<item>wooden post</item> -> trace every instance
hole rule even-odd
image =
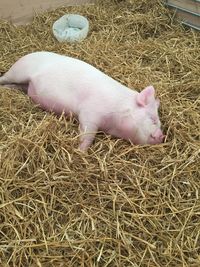
[[[17,25],[21,24],[25,24],[29,22],[30,22],[33,17],[35,12],[39,13],[56,8],[64,6],[68,6],[88,4],[94,3],[94,0],[32,0],[0,0],[0,19],[8,20]]]

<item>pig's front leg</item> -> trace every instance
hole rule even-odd
[[[86,114],[85,113],[86,117],[84,115],[80,116],[79,115],[80,129],[80,142],[79,149],[85,152],[92,143],[98,130],[97,122],[92,119],[93,118],[88,118]]]

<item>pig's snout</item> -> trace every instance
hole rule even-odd
[[[156,131],[152,134],[150,136],[148,140],[148,143],[151,144],[159,144],[163,142],[164,140],[164,136],[161,129],[156,129]]]

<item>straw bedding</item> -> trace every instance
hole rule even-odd
[[[0,266],[135,266],[200,266],[200,183],[199,162],[200,142],[199,138],[200,128],[200,38],[199,33],[183,27],[173,19],[173,15],[157,0],[133,0],[131,1],[102,1],[93,6],[62,8],[36,16],[30,25],[17,27],[2,21],[0,25],[0,72],[4,73],[19,57],[33,51],[46,50],[77,57],[90,63],[124,84],[139,91],[149,84],[153,84],[161,101],[160,116],[166,137],[165,144],[150,146],[132,146],[128,142],[110,137],[102,133],[98,134],[94,143],[88,153],[83,154],[78,151],[78,122],[72,118],[58,117],[42,110],[20,91],[1,87],[0,92],[0,234]],[[59,44],[52,35],[51,30],[52,22],[67,12],[75,12],[87,16],[90,22],[90,32],[88,38],[80,44]]]

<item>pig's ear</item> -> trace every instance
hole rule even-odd
[[[153,86],[149,86],[147,87],[140,92],[137,97],[137,101],[136,99],[138,105],[143,107],[147,105],[153,101],[154,100],[155,100],[154,94],[155,96],[155,90]]]

